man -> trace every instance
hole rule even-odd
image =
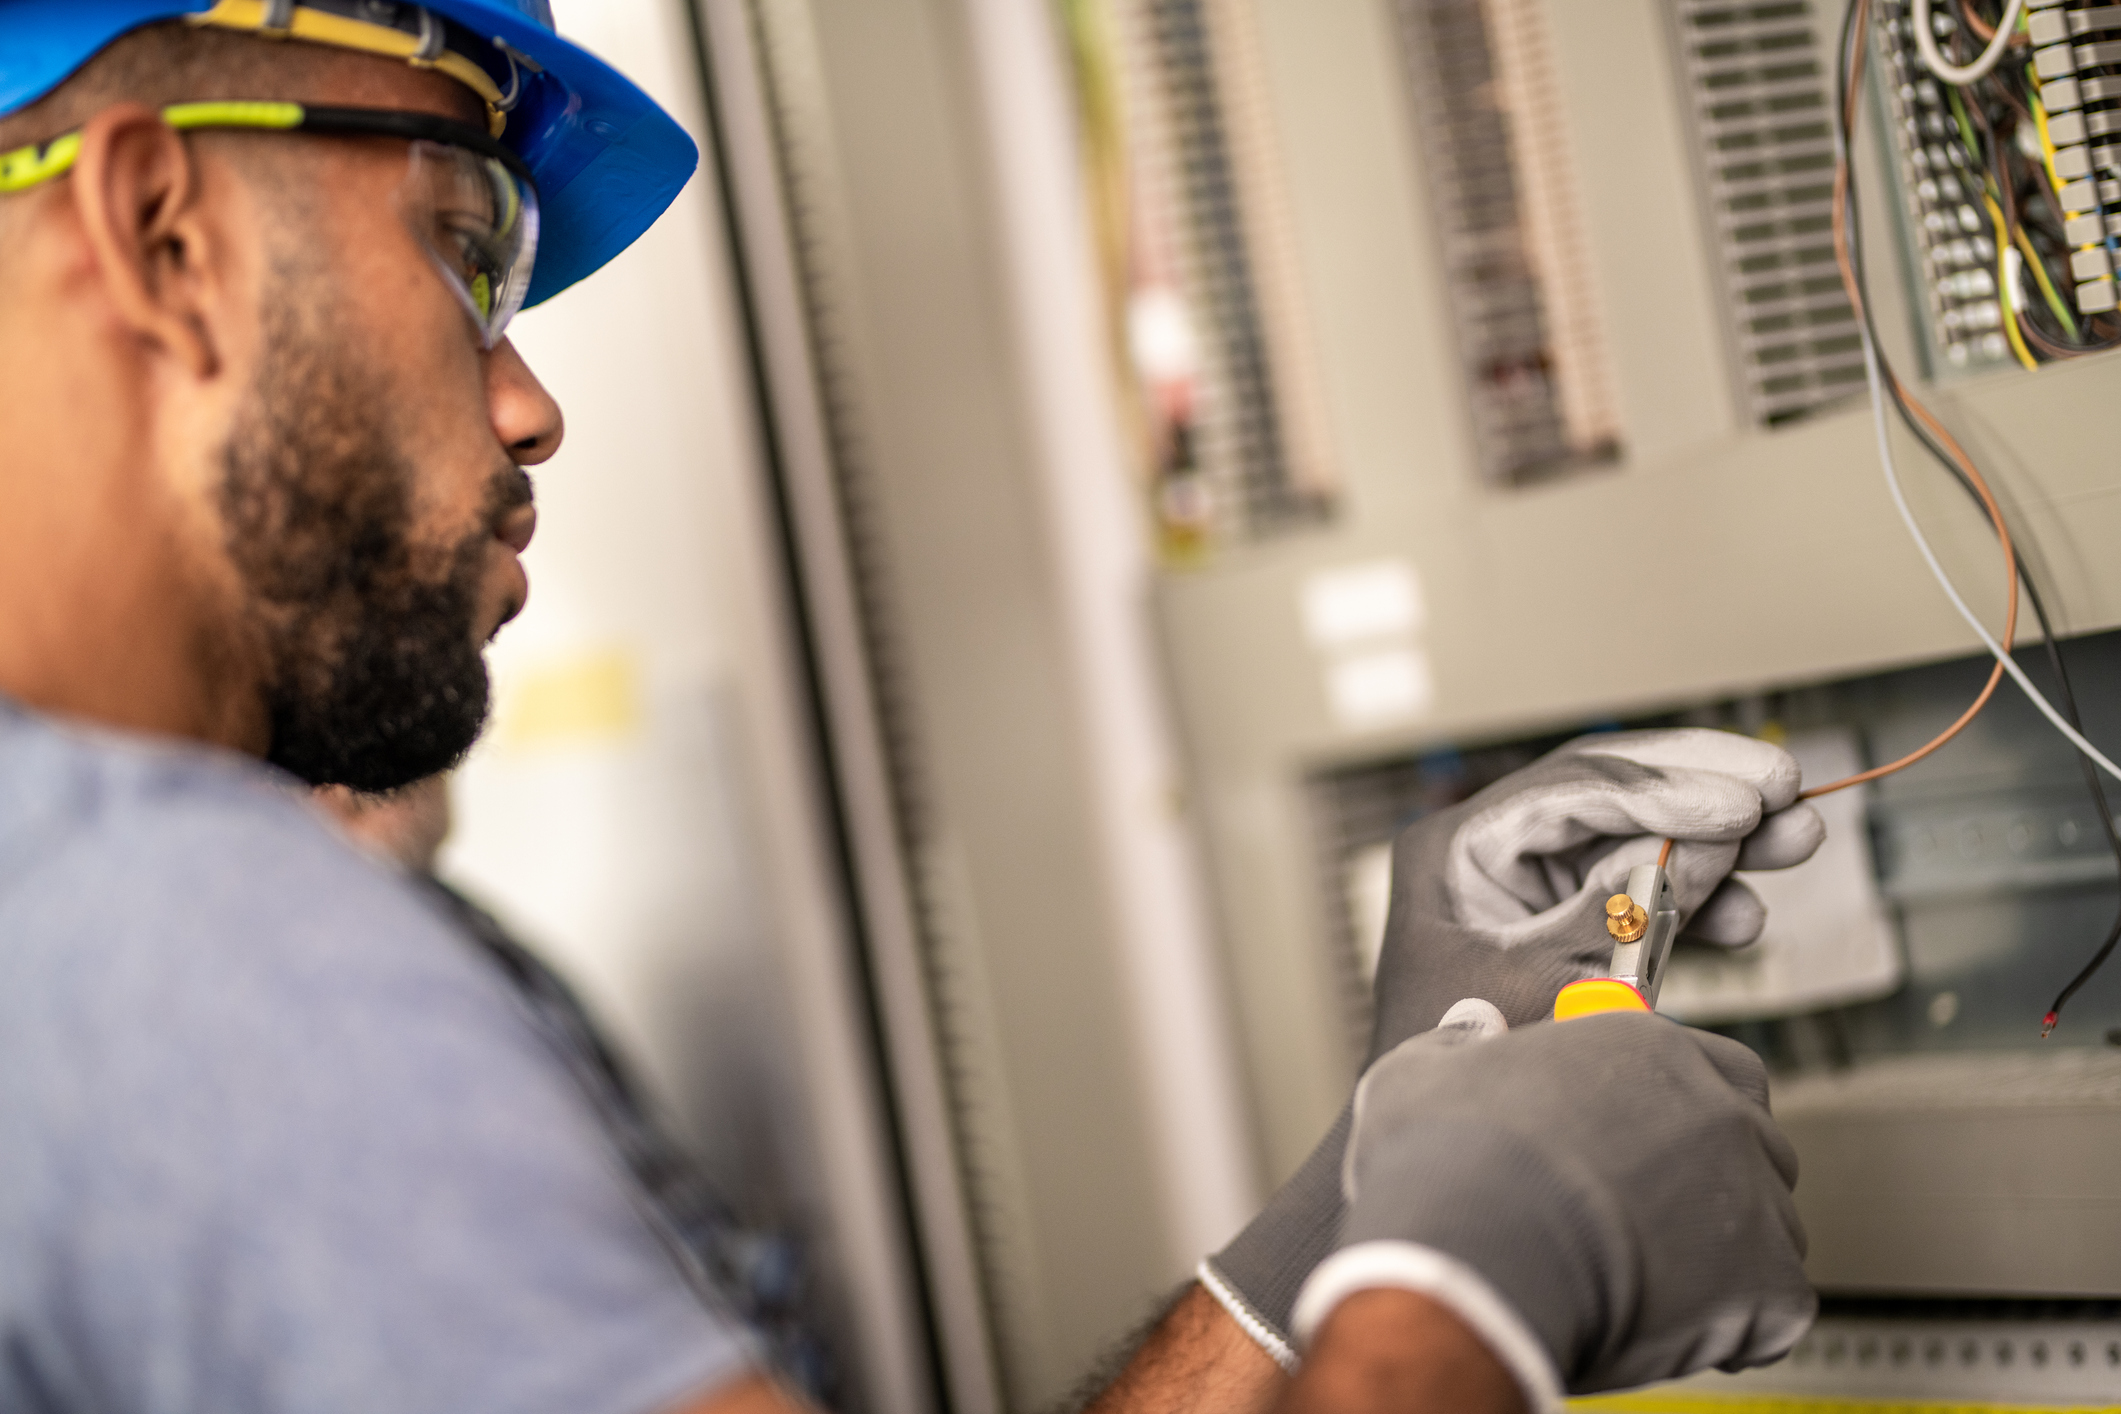
[[[787,1234],[747,1228],[716,1190],[704,1170],[666,1128],[641,1083],[569,984],[487,910],[435,874],[437,859],[454,826],[449,776],[437,775],[383,795],[365,795],[332,785],[315,791],[314,801],[352,843],[428,892],[470,945],[481,950],[509,980],[529,1020],[564,1061],[598,1115],[608,1141],[625,1165],[651,1221],[677,1261],[712,1300],[731,1302],[765,1343],[778,1376],[813,1399],[829,1399],[835,1388],[834,1367],[814,1328],[805,1253]]]
[[[476,739],[486,708],[482,645],[525,604],[531,468],[559,446],[562,416],[504,338],[509,316],[607,262],[656,217],[693,169],[691,143],[622,77],[554,35],[543,0],[0,0],[0,939],[0,1407],[41,1410],[778,1411],[799,1406],[727,1303],[682,1272],[569,1067],[426,897],[348,848],[291,795],[293,781],[383,791],[445,769]],[[1788,1148],[1767,1117],[1760,1065],[1740,1049],[1643,1015],[1541,1023],[1558,985],[1596,965],[1599,893],[1661,834],[1676,839],[1681,902],[1710,937],[1741,943],[1760,922],[1726,872],[1796,862],[1818,841],[1785,755],[1699,732],[1582,746],[1410,831],[1400,848],[1373,1060],[1348,1116],[1246,1234],[1212,1262],[1100,1403],[1107,1410],[1293,1408],[1519,1410],[1590,1389],[1776,1357],[1809,1320]]]

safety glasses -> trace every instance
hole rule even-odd
[[[400,212],[473,322],[484,348],[496,347],[530,290],[539,237],[539,198],[529,169],[515,153],[481,129],[430,114],[376,109],[318,107],[286,102],[200,102],[165,107],[162,119],[177,130],[232,129],[331,136],[399,138],[410,143],[410,165],[399,195]],[[28,190],[69,172],[79,153],[78,130],[43,144],[0,154],[0,196]]]

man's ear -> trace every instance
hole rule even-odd
[[[216,374],[222,360],[207,317],[226,275],[214,225],[205,218],[201,177],[184,138],[144,104],[124,104],[102,111],[81,130],[81,145],[72,172],[73,195],[83,235],[93,255],[105,293],[118,320],[146,344],[165,353],[196,378]]]

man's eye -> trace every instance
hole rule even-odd
[[[489,263],[485,256],[482,235],[465,225],[445,223],[438,243],[451,268],[468,283],[480,274],[488,272]]]

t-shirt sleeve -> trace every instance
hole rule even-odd
[[[293,804],[274,812],[240,800],[223,811],[188,807],[180,831],[149,819],[58,853],[0,904],[0,925],[13,941],[0,977],[0,1069],[14,1095],[1,1101],[0,1185],[19,1185],[0,1207],[0,1260],[22,1263],[0,1286],[6,1325],[0,1380],[57,1407],[125,1411],[516,1411],[533,1414],[653,1414],[740,1377],[757,1357],[739,1322],[693,1292],[652,1230],[584,1095],[527,1021],[504,981],[408,886],[354,856]]]

